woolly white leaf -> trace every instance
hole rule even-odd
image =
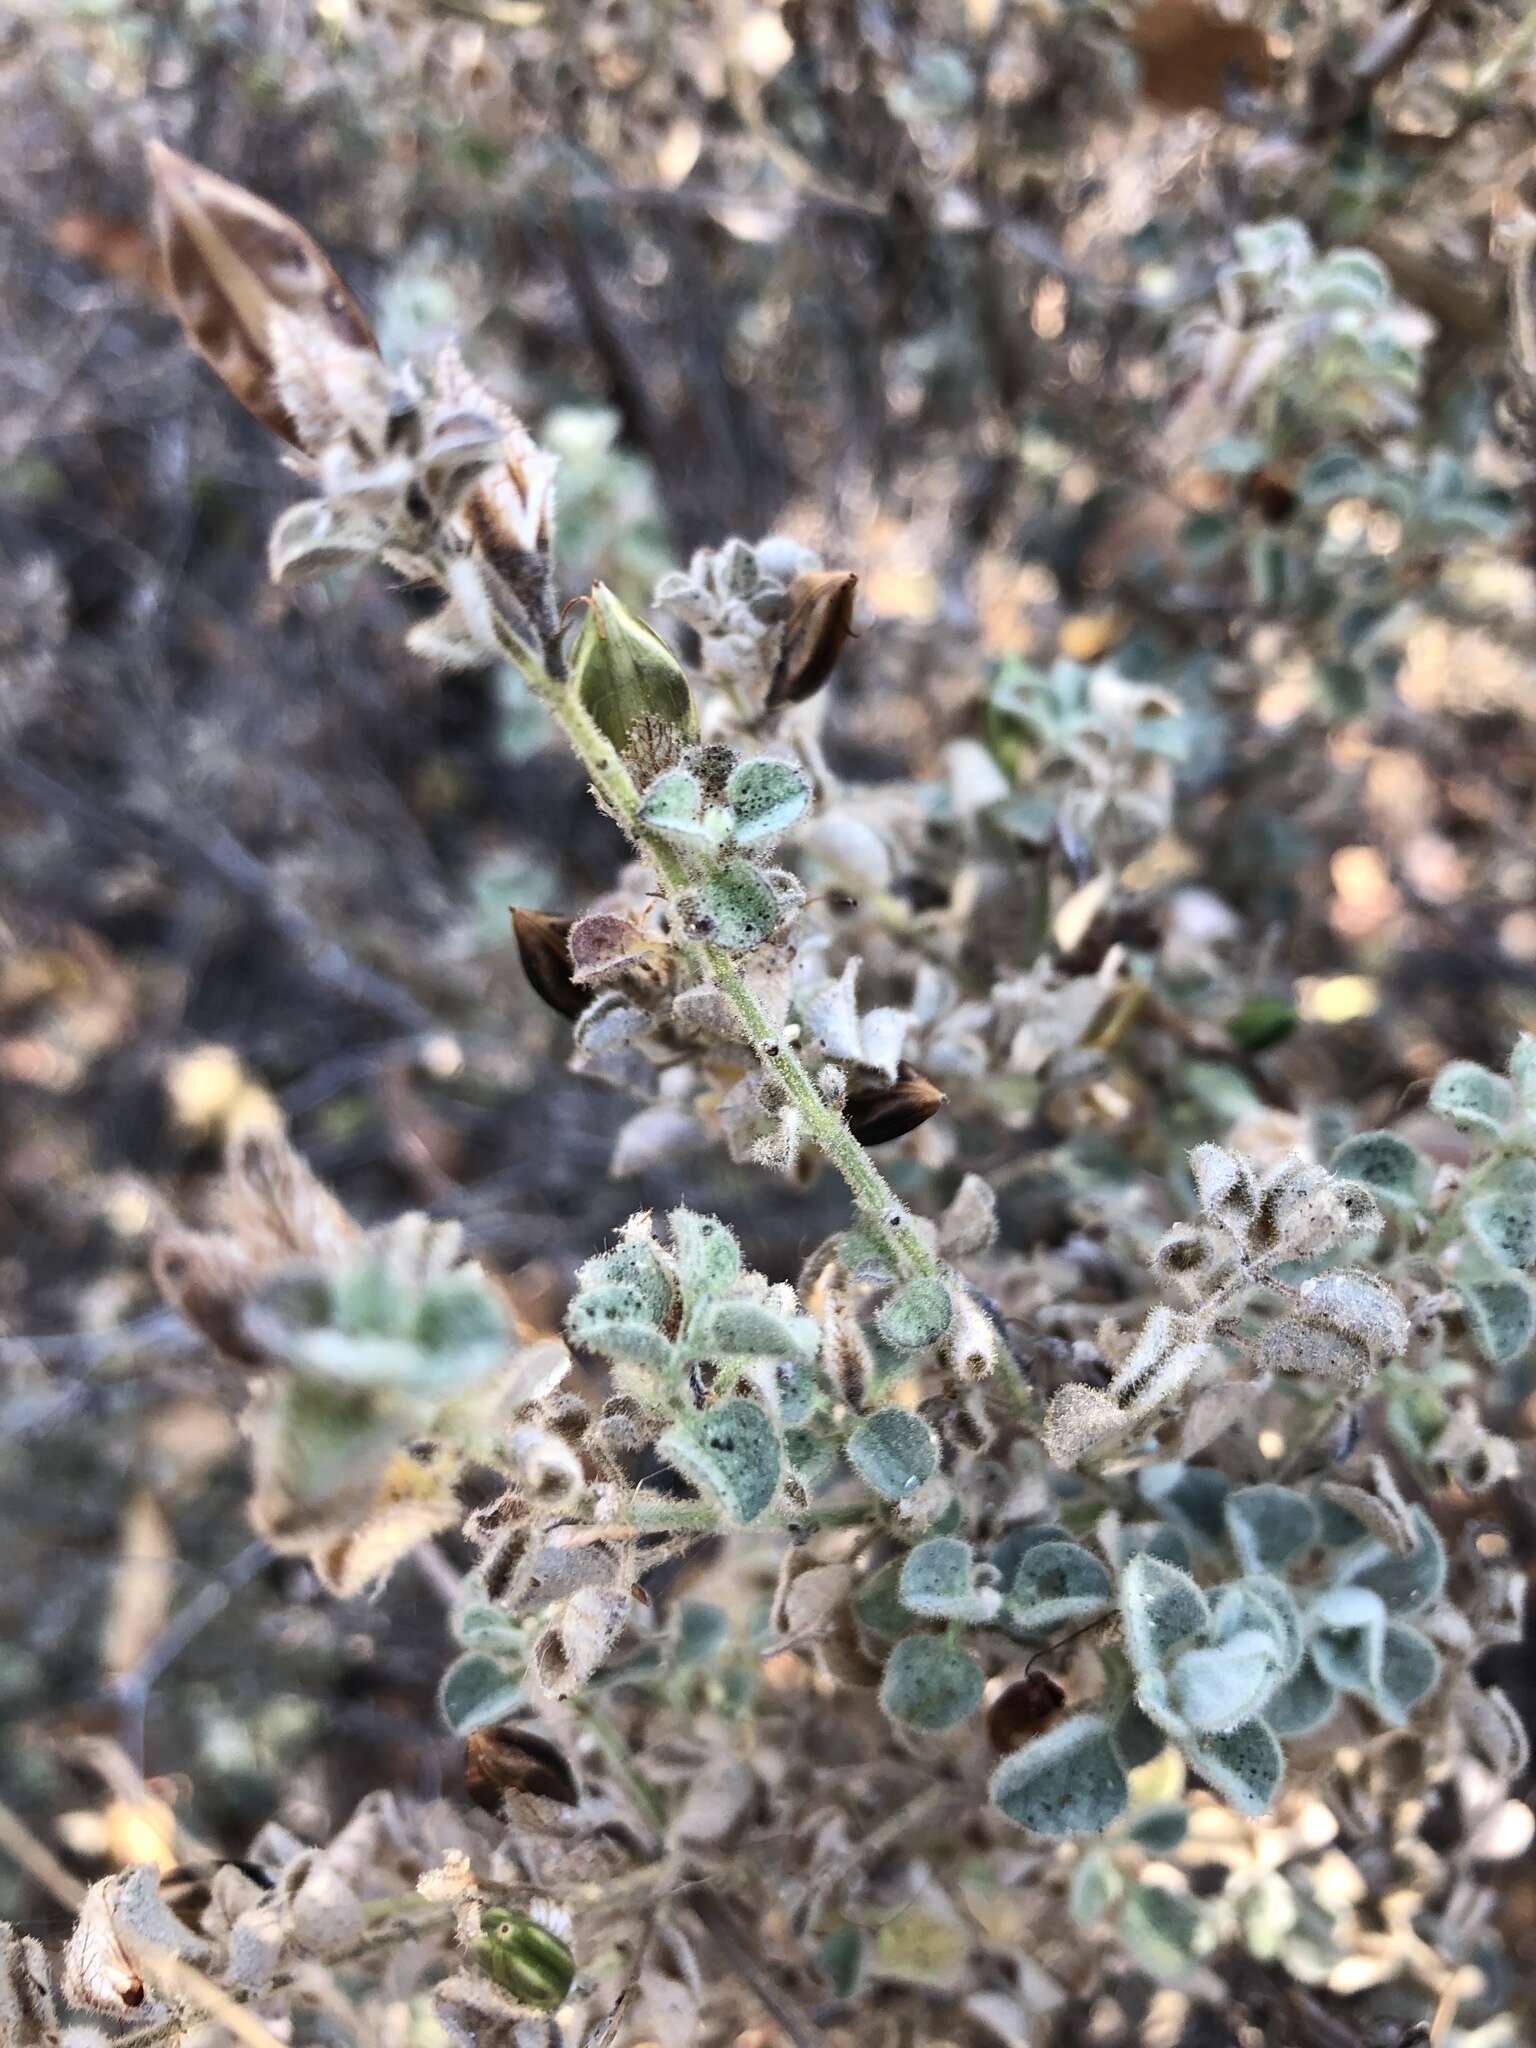
[[[1204,1143],[1190,1151],[1189,1162],[1202,1212],[1211,1220],[1242,1238],[1258,1207],[1258,1184],[1252,1168],[1242,1157],[1214,1144]]]
[[[1375,1365],[1401,1355],[1407,1348],[1410,1324],[1405,1310],[1387,1284],[1362,1271],[1351,1269],[1316,1276],[1302,1284],[1303,1315],[1363,1345]]]
[[[1076,1383],[1059,1388],[1050,1400],[1042,1428],[1042,1443],[1052,1463],[1067,1470],[1076,1465],[1089,1451],[1122,1433],[1127,1420],[1113,1397],[1101,1390]]]

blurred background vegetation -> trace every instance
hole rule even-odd
[[[850,779],[926,773],[950,742],[981,739],[1004,763],[1018,716],[1071,719],[1072,665],[1104,661],[1180,699],[1180,818],[1149,852],[1148,887],[1190,877],[1217,894],[1244,940],[1229,1031],[1193,1049],[1179,1088],[1210,1111],[1347,1099],[1363,1125],[1391,1118],[1448,1056],[1502,1061],[1514,1029],[1536,1027],[1536,626],[1529,388],[1506,332],[1536,136],[1536,14],[1493,0],[1378,9],[1349,0],[783,0],[162,0],[27,0],[0,27],[0,723],[0,1481],[3,1527],[0,1789],[86,1875],[162,1849],[167,1821],[230,1852],[271,1814],[320,1830],[375,1784],[432,1792],[454,1765],[430,1705],[448,1651],[431,1567],[401,1571],[382,1603],[338,1605],[243,1534],[240,1453],[225,1390],[147,1282],[146,1246],[168,1213],[196,1206],[231,1131],[278,1118],[359,1216],[417,1207],[460,1218],[535,1323],[553,1327],[576,1264],[632,1209],[676,1198],[676,1175],[607,1177],[625,1099],[563,1069],[563,1042],[518,975],[506,906],[577,910],[610,883],[622,849],[510,671],[434,677],[400,649],[404,595],[377,578],[271,590],[264,536],[292,492],[259,428],[217,394],[167,314],[147,227],[142,144],[157,134],[305,221],[373,314],[388,355],[454,336],[560,456],[562,579],[573,590],[601,574],[635,605],[696,546],[783,530],[860,574],[862,635],[839,672],[827,748]],[[689,1167],[688,1199],[746,1226],[753,1262],[780,1278],[842,1213],[834,1186],[799,1193],[705,1153]],[[1005,1234],[1065,1232],[1066,1207],[1027,1127],[1012,1150]],[[1536,1964],[1536,1878],[1505,1883],[1514,1954]],[[0,1914],[46,1927],[51,1907],[1,1856]]]

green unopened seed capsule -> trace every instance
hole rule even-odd
[[[654,721],[660,720],[681,738],[695,736],[697,727],[686,675],[673,653],[653,628],[631,614],[605,585],[595,584],[571,658],[572,688],[595,724],[620,754],[628,755],[632,737],[643,732],[646,752],[655,751]]]
[[[529,1916],[502,1908],[488,1908],[481,1914],[480,1934],[470,1948],[471,1960],[509,1996],[534,2010],[552,2012],[559,2008],[569,1995],[575,1974],[575,1959],[569,1946],[556,1934]]]

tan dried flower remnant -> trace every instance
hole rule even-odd
[[[400,1558],[459,1519],[456,1486],[465,1453],[461,1442],[432,1440],[433,1424],[456,1402],[488,1415],[498,1400],[528,1400],[560,1373],[542,1357],[524,1372],[510,1303],[499,1285],[463,1253],[460,1227],[410,1215],[370,1232],[355,1224],[280,1133],[266,1130],[236,1138],[219,1201],[221,1231],[166,1233],[155,1247],[155,1272],[166,1294],[228,1360],[257,1375],[242,1418],[254,1465],[253,1521],[275,1548],[307,1556],[332,1592],[352,1596],[380,1584]]]

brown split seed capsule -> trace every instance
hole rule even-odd
[[[535,993],[554,1010],[572,1020],[578,1018],[591,1000],[593,992],[575,981],[569,938],[575,919],[514,907],[511,912],[514,933],[525,974]]]
[[[986,1717],[987,1735],[995,1752],[1005,1755],[1021,1748],[1051,1727],[1060,1717],[1066,1697],[1063,1687],[1046,1672],[1032,1672],[1005,1686],[988,1707]]]
[[[945,1094],[908,1062],[900,1062],[895,1081],[857,1090],[849,1094],[844,1107],[844,1120],[859,1143],[870,1146],[892,1142],[927,1122],[945,1101]]]
[[[793,579],[788,590],[788,610],[778,659],[766,701],[769,710],[809,700],[828,680],[851,634],[857,577],[852,571],[805,572]]]
[[[562,1749],[529,1729],[506,1723],[471,1731],[465,1743],[465,1788],[476,1805],[495,1818],[501,1815],[503,1798],[509,1793],[535,1796],[572,1808],[579,1803],[580,1793],[574,1772]]]

